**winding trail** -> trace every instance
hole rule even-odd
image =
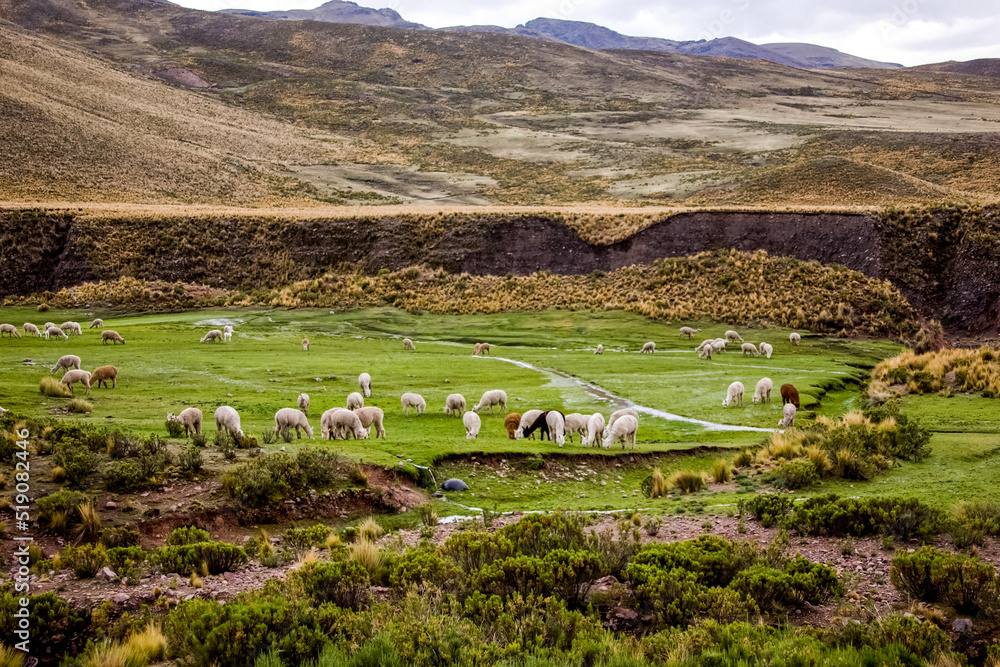
[[[594,384],[577,378],[563,372],[537,367],[526,362],[508,358],[491,356],[478,358],[500,361],[512,364],[522,368],[529,369],[547,375],[559,384],[568,381],[582,388],[586,393],[600,400],[607,400],[619,409],[629,407],[634,408],[637,412],[670,421],[677,421],[699,425],[710,431],[751,432],[761,432],[772,433],[775,429],[723,424],[681,416],[661,410],[637,404],[625,398],[617,396]]]

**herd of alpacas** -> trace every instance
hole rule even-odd
[[[107,383],[111,381],[111,388],[116,388],[117,368],[112,365],[99,366],[92,372],[82,370],[82,363],[79,356],[69,354],[61,357],[50,371],[50,375],[60,370],[65,371],[59,383],[66,385],[72,394],[74,385],[78,382],[83,385],[88,395],[92,387],[108,387]],[[46,322],[41,329],[33,323],[23,323],[24,334],[48,340],[57,339],[67,339],[72,335],[83,336],[82,326],[76,322],[68,321],[58,326],[52,322]],[[125,339],[113,330],[103,329],[104,324],[101,318],[93,320],[89,328],[101,330],[103,344],[110,342],[114,345],[119,343],[126,344]],[[9,323],[1,323],[0,328],[0,336],[6,334],[9,338],[22,337],[17,328]]]
[[[639,414],[631,407],[614,411],[607,420],[600,412],[589,415],[537,409],[505,415],[504,427],[510,439],[535,438],[548,439],[561,447],[576,434],[585,448],[599,443],[607,449],[617,442],[635,447]],[[320,420],[321,439],[367,439],[374,428],[376,437],[386,438],[383,409],[363,404],[372,394],[372,378],[367,372],[358,376],[359,391],[348,395],[345,407],[334,407],[322,413]],[[479,413],[485,410],[506,412],[508,395],[501,389],[485,391],[476,406],[467,411],[466,397],[456,392],[446,397],[444,411],[448,416],[461,416],[468,440],[478,438],[482,423]],[[98,367],[92,373],[81,369],[81,359],[75,355],[63,355],[50,373],[65,370],[61,381],[72,393],[74,383],[81,382],[88,394],[93,386],[116,387],[117,369],[110,365]],[[276,433],[295,431],[297,437],[315,437],[308,420],[310,397],[304,393],[298,396],[297,406],[278,409],[274,417]],[[731,330],[722,338],[704,340],[695,350],[705,360],[725,351],[729,343],[740,342],[743,356],[772,356],[774,347],[763,341],[759,347],[744,341],[738,332]],[[66,322],[59,326],[47,321],[43,333],[32,323],[23,324],[24,333],[47,339],[82,334],[82,328],[77,322]],[[800,403],[798,391],[791,383],[780,386],[784,414],[778,425],[779,429],[792,426]],[[240,415],[232,406],[220,406],[214,414],[217,429],[242,438]],[[189,407],[177,414],[169,413],[167,419],[185,426],[185,434],[201,434],[203,414],[199,408]],[[403,415],[420,416],[426,409],[426,401],[421,395],[407,391],[400,398]],[[752,399],[754,404],[770,402],[774,382],[766,377],[757,382]],[[728,387],[722,406],[742,406],[745,386],[737,380]],[[232,342],[233,327],[226,324],[222,330],[212,329],[199,342]],[[102,343],[126,343],[116,331],[103,329],[103,319],[94,319],[90,328],[102,329]],[[474,345],[474,356],[490,354],[490,343],[482,342]],[[0,334],[21,337],[15,326],[0,323]],[[678,337],[690,339],[701,330],[681,326]],[[651,341],[641,345],[640,354],[655,354],[656,343]],[[415,351],[415,345],[410,338],[403,338],[403,350]],[[788,338],[794,346],[800,345],[801,335],[792,332]],[[598,344],[593,353],[603,354],[604,346]],[[308,352],[309,344],[305,338],[302,348]]]

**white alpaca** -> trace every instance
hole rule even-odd
[[[309,438],[313,438],[313,429],[309,424],[306,415],[299,410],[294,408],[281,408],[276,412],[274,417],[275,423],[274,433],[281,433],[292,428],[295,429],[297,439],[301,439],[301,431],[304,430]]]
[[[306,415],[308,415],[309,408],[310,404],[310,399],[309,395],[305,393],[301,393],[297,398],[297,405],[300,410]]]
[[[185,435],[194,434],[201,434],[201,427],[203,419],[203,414],[200,409],[193,407],[189,407],[182,410],[177,416],[172,413],[168,413],[167,420],[182,424],[185,428]]]
[[[755,388],[755,392],[752,399],[754,404],[768,402],[770,402],[770,398],[773,387],[773,383],[771,379],[767,378],[763,378],[758,381]]]
[[[733,330],[730,330],[725,333],[725,339],[728,341],[736,341],[743,342],[743,340],[739,333]]]
[[[364,407],[364,400],[360,393],[356,392],[352,392],[347,398],[346,407],[349,410],[353,410]]]
[[[408,415],[409,408],[414,408],[416,415],[420,415],[426,408],[426,403],[423,397],[418,394],[409,392],[403,394],[401,397],[401,403],[404,411],[404,415]]]
[[[769,344],[765,342],[760,343],[760,354],[763,354],[766,358],[770,359],[772,355],[773,351],[773,347]]]
[[[595,355],[602,355],[604,350],[603,344],[598,344],[594,352]]]
[[[483,393],[479,402],[472,410],[477,413],[488,407],[491,415],[495,406],[499,406],[501,411],[505,411],[507,403],[507,394],[502,390],[490,390]]]
[[[444,408],[445,413],[450,416],[460,416],[464,414],[466,407],[466,400],[464,395],[455,393],[457,394],[450,394],[446,399],[446,404]]]
[[[214,412],[214,417],[218,431],[227,431],[230,435],[234,435],[242,438],[244,434],[241,428],[241,422],[239,413],[233,408],[229,406],[221,406]]]
[[[604,417],[601,413],[595,413],[588,418],[588,431],[586,437],[583,438],[582,445],[586,447],[596,443],[603,435],[606,423]]]
[[[587,434],[588,424],[588,418],[580,413],[571,413],[564,416],[565,424],[565,433],[570,442],[573,442],[573,434],[578,433],[582,441]]]
[[[756,346],[751,343],[743,343],[741,346],[741,348],[744,357],[745,356],[759,357],[761,353],[757,350]]]
[[[370,375],[367,373],[361,373],[358,377],[358,383],[361,390],[363,394],[366,398],[371,396],[371,384],[372,380]]]
[[[742,406],[743,395],[745,390],[744,386],[742,382],[736,381],[731,384],[728,388],[726,397],[723,402],[722,407],[727,407],[730,405],[735,405]]]
[[[644,343],[640,351],[642,353],[648,353],[650,354],[655,353],[655,349],[656,345],[655,342],[650,342]]]
[[[792,427],[797,411],[797,409],[793,403],[788,403],[784,405],[783,412],[783,417],[779,422],[778,427]]]
[[[547,411],[546,418],[546,423],[548,427],[549,436],[550,440],[554,441],[561,448],[565,443],[565,418],[559,411],[555,410]]]
[[[615,421],[614,426],[610,426],[606,429],[607,433],[602,444],[605,449],[609,448],[617,441],[621,440],[623,451],[627,443],[631,443],[633,448],[635,448],[638,420],[631,415],[625,415]]]
[[[789,336],[790,342],[795,346],[799,346],[801,339],[801,335],[793,331]]]
[[[463,423],[465,427],[467,439],[473,439],[477,438],[481,427],[481,419],[478,414],[472,411],[468,411],[463,416]]]

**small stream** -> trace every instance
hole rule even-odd
[[[589,395],[597,400],[606,401],[618,409],[627,408],[632,408],[640,413],[667,420],[695,424],[712,431],[749,432],[773,432],[775,429],[723,424],[681,416],[658,409],[640,405],[622,397],[617,396],[594,384],[581,380],[563,372],[540,368],[526,362],[502,357],[481,357],[485,359],[492,359],[505,362],[548,375],[555,385],[575,385],[581,388]]]

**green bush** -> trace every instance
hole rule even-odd
[[[775,472],[775,485],[781,488],[793,490],[804,488],[816,484],[820,477],[815,465],[807,459],[795,459],[784,462]]]
[[[192,444],[190,447],[179,455],[178,460],[179,466],[182,473],[189,476],[199,473],[202,469],[204,465],[204,459],[201,451],[197,444]]]
[[[497,532],[510,541],[515,551],[525,555],[540,556],[556,549],[578,549],[587,545],[581,517],[562,512],[550,514],[535,514],[526,516],[516,523],[509,524]]]
[[[960,549],[972,546],[984,546],[987,536],[995,536],[1000,534],[1000,503],[992,501],[976,501],[968,502],[962,501],[957,504],[953,511],[950,530],[955,546]]]
[[[85,483],[87,477],[95,471],[100,460],[99,456],[88,448],[85,444],[62,441],[55,446],[54,453],[55,464],[65,469],[68,481],[71,485],[79,487]]]
[[[327,562],[308,563],[288,576],[300,582],[306,595],[317,604],[329,602],[343,608],[357,610],[365,605],[369,596],[370,575],[364,567],[354,560],[339,560]]]
[[[79,506],[93,502],[91,497],[82,492],[64,489],[40,498],[35,501],[35,507],[38,514],[38,522],[44,527],[48,527],[54,515],[60,513],[66,517],[68,527],[79,521]]]
[[[442,546],[440,550],[441,555],[452,560],[459,568],[468,573],[478,570],[484,565],[506,558],[514,554],[514,544],[501,532],[491,534],[481,530],[469,530],[453,534]]]
[[[180,421],[168,420],[165,423],[165,428],[170,438],[180,438],[185,436],[186,432],[186,428]]]
[[[532,595],[542,598],[558,592],[568,604],[578,603],[585,583],[602,576],[603,570],[600,558],[592,552],[555,549],[543,557],[520,555],[498,560],[483,566],[473,577],[473,589],[507,598],[517,593],[526,598]]]
[[[946,654],[951,648],[951,640],[943,630],[929,621],[921,621],[911,616],[894,614],[882,619],[864,623],[851,622],[832,625],[820,631],[818,635],[827,645],[834,647],[850,646],[854,648],[900,646],[926,661],[932,661],[942,654]]]
[[[61,559],[66,566],[73,570],[75,575],[82,579],[94,577],[107,563],[107,551],[103,545],[83,544],[77,547],[69,546],[64,548]]]
[[[175,529],[168,534],[166,541],[166,546],[176,546],[196,544],[211,541],[210,533],[206,530],[193,526],[183,526]]]
[[[964,554],[949,554],[928,545],[912,553],[900,553],[893,558],[890,569],[890,580],[894,587],[916,599],[930,603],[945,603],[963,612],[973,613],[997,607],[997,578],[994,566]]]
[[[645,546],[633,558],[632,565],[637,566],[649,565],[657,569],[667,571],[674,569],[680,569],[693,574],[700,585],[726,587],[739,572],[757,562],[757,553],[752,545],[746,542],[732,542],[713,535],[703,535],[695,539],[682,542],[656,543]],[[637,581],[632,574],[633,570],[631,565],[627,570],[630,580]]]
[[[141,537],[139,532],[125,527],[106,528],[102,532],[100,541],[106,548],[111,549],[121,547],[132,547],[140,545]]]
[[[408,585],[413,584],[421,587],[431,583],[441,589],[447,585],[452,589],[460,588],[464,573],[451,561],[441,556],[435,551],[420,549],[411,549],[390,564],[389,585],[395,588],[404,588]]]
[[[102,476],[105,487],[108,491],[115,493],[132,493],[141,491],[150,486],[150,479],[144,476],[143,468],[137,461],[131,460],[109,461],[104,467]]]
[[[217,575],[228,571],[232,571],[249,560],[245,550],[232,544],[216,542],[203,542],[193,544],[159,547],[152,555],[152,562],[167,573],[177,573],[185,576],[194,573],[201,573],[203,568],[210,574]]]
[[[30,638],[32,654],[47,661],[56,660],[64,654],[81,648],[86,637],[90,619],[72,608],[65,600],[50,592],[38,595],[28,596],[28,605],[31,621]],[[20,599],[24,594],[7,592],[0,595],[0,631],[4,638],[4,643],[13,643],[18,620],[15,615],[20,609]]]
[[[902,539],[926,539],[941,532],[946,525],[944,514],[939,510],[930,507],[915,499],[883,498],[841,498],[831,494],[811,498],[796,505],[786,498],[770,495],[761,495],[741,502],[741,511],[747,511],[767,527],[777,524],[807,534],[818,535],[862,537],[872,535],[893,535]]]
[[[354,469],[352,463],[347,459],[327,450],[318,450],[307,447],[300,450],[296,456],[296,461],[302,476],[301,482],[303,490],[326,488],[344,479],[350,469]]]
[[[314,547],[319,548],[325,547],[325,541],[332,531],[330,527],[324,524],[317,524],[313,526],[305,528],[289,528],[285,533],[283,540],[283,544],[287,550],[297,558]]]
[[[294,496],[298,490],[303,488],[302,474],[296,460],[286,453],[277,453],[259,457],[240,465],[225,473],[222,480],[223,489],[239,503],[248,507],[264,507],[280,503]]]

